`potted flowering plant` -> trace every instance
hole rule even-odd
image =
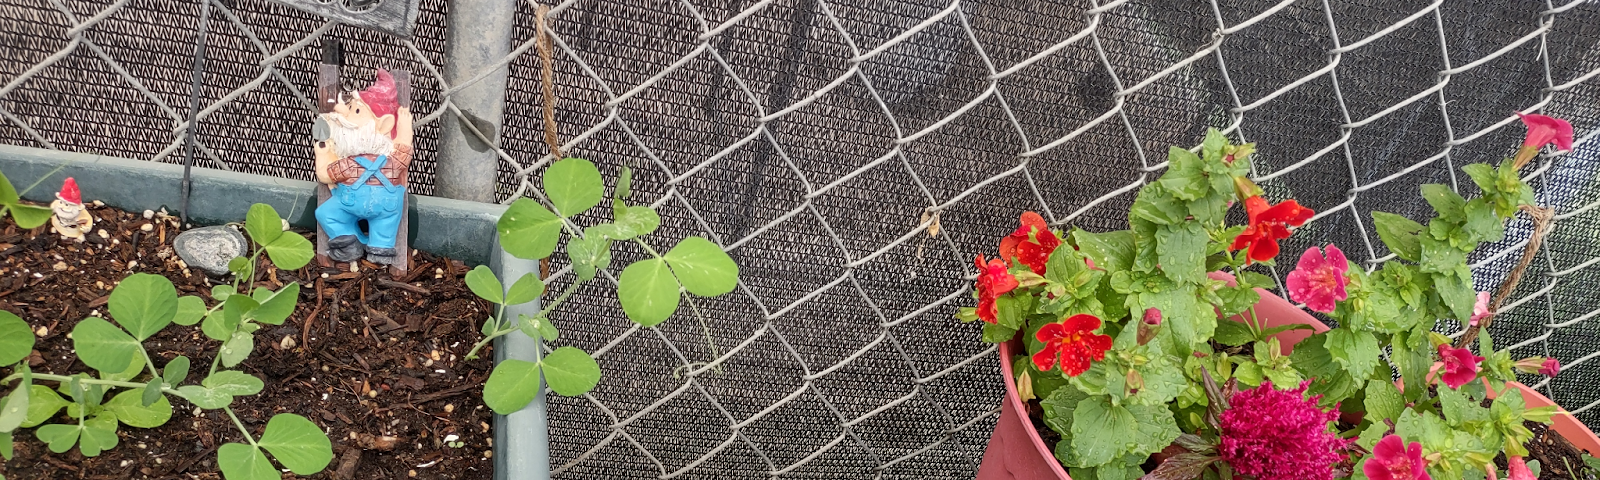
[[[1316,214],[1292,199],[1273,204],[1247,176],[1253,144],[1234,145],[1213,129],[1196,152],[1172,147],[1166,173],[1140,190],[1130,209],[1128,230],[1098,233],[1076,228],[1053,230],[1037,213],[1022,213],[1020,227],[1000,241],[998,258],[977,257],[976,306],[959,310],[958,319],[983,322],[983,340],[999,346],[1009,394],[978,478],[1178,479],[1417,479],[1496,478],[1500,471],[1517,480],[1534,479],[1528,460],[1532,424],[1546,424],[1579,447],[1600,453],[1600,440],[1547,399],[1515,383],[1517,371],[1555,376],[1559,362],[1539,357],[1514,360],[1483,331],[1509,287],[1497,298],[1475,291],[1465,257],[1481,243],[1502,239],[1505,221],[1522,209],[1540,213],[1516,171],[1548,143],[1570,149],[1571,127],[1564,121],[1530,114],[1530,137],[1518,155],[1495,166],[1476,164],[1464,168],[1482,193],[1469,201],[1443,185],[1424,185],[1421,193],[1438,214],[1424,225],[1395,214],[1374,212],[1374,225],[1393,257],[1368,269],[1349,261],[1337,246],[1313,247],[1303,252],[1284,282],[1292,304],[1260,287],[1275,287],[1274,280],[1247,267],[1273,264],[1279,256],[1279,243]],[[1444,319],[1470,327],[1457,343],[1434,331]],[[1227,225],[1226,216],[1236,203],[1245,209],[1247,225]],[[1315,310],[1338,322],[1328,328],[1303,309]]]

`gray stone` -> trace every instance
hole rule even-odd
[[[192,229],[179,234],[174,240],[174,249],[188,266],[199,268],[213,275],[221,276],[229,274],[228,265],[233,258],[246,256],[248,245],[243,235],[230,226],[212,226]]]

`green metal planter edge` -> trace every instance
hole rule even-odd
[[[99,200],[110,206],[133,212],[165,208],[175,216],[179,207],[183,167],[179,165],[90,154],[5,145],[0,145],[0,169],[26,200],[50,203],[66,177],[75,177],[86,201]],[[411,247],[462,261],[470,265],[488,264],[502,278],[516,278],[525,273],[537,271],[537,262],[513,258],[498,247],[495,223],[506,206],[414,195],[409,203],[410,225],[409,237]],[[251,204],[269,204],[297,228],[314,229],[314,182],[271,177],[198,167],[191,169],[190,225],[211,225],[242,221]],[[543,384],[539,395],[530,406],[508,416],[495,415],[493,457],[496,480],[541,480],[549,478],[549,452]],[[539,343],[523,335],[508,335],[497,341],[496,363],[508,358],[534,361]],[[538,312],[538,301],[505,309],[507,318]]]

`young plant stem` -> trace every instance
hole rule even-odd
[[[225,406],[223,409],[251,446],[259,449],[259,446],[253,436],[231,409],[231,407]]]
[[[141,343],[139,347],[140,352],[144,359],[148,370],[151,374],[153,378],[160,378],[161,374],[156,369],[151,358]]]
[[[112,386],[126,388],[144,388],[148,384],[141,383],[118,381],[104,380],[88,378],[78,378],[79,384]],[[49,374],[33,373],[31,375],[33,379],[38,380],[53,381],[61,383],[68,383],[72,381],[74,377]],[[13,381],[21,378],[21,374],[17,373],[6,377],[0,380],[0,384],[8,384]],[[179,393],[174,389],[163,387],[163,392],[173,394]]]
[[[520,328],[501,327],[505,324],[504,317],[505,305],[501,305],[495,317],[489,320],[495,322],[495,330],[476,343],[466,356],[467,359],[475,359],[478,351],[496,338],[510,333]],[[531,318],[547,319],[548,313],[561,304],[581,286],[581,282],[574,282],[558,296]]]

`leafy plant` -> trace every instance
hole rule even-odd
[[[983,339],[997,344],[1020,336],[1030,358],[1016,360],[1019,394],[1040,400],[1044,423],[1061,436],[1054,453],[1074,478],[1179,480],[1197,478],[1365,478],[1364,468],[1389,468],[1404,460],[1370,454],[1385,437],[1417,445],[1427,457],[1410,466],[1439,478],[1480,477],[1500,452],[1521,463],[1530,434],[1523,421],[1549,422],[1555,407],[1527,408],[1519,391],[1507,386],[1517,371],[1555,373],[1553,359],[1511,360],[1509,350],[1495,351],[1487,334],[1478,336],[1480,357],[1448,345],[1449,339],[1432,332],[1439,318],[1467,325],[1486,315],[1488,296],[1474,291],[1465,256],[1481,243],[1502,239],[1505,221],[1533,199],[1511,159],[1498,166],[1470,165],[1464,169],[1483,193],[1470,201],[1443,185],[1423,185],[1422,196],[1439,214],[1424,224],[1383,212],[1373,214],[1377,233],[1396,258],[1370,270],[1350,261],[1334,246],[1306,250],[1285,283],[1291,298],[1338,321],[1337,328],[1305,338],[1287,355],[1276,336],[1309,325],[1270,326],[1256,311],[1259,287],[1275,287],[1274,279],[1246,269],[1254,264],[1274,265],[1281,240],[1316,214],[1291,199],[1273,205],[1247,176],[1253,144],[1233,145],[1213,129],[1195,152],[1174,146],[1164,175],[1140,190],[1130,209],[1128,230],[1100,233],[1077,229],[1053,231],[1038,214],[1024,213],[1020,228],[1001,241],[999,259],[977,258],[976,306],[956,313],[963,321],[984,320]],[[1337,406],[1366,413],[1353,430],[1336,431]],[[1150,473],[1141,468],[1151,456],[1175,444],[1183,449]],[[1248,224],[1229,226],[1225,217],[1235,203],[1244,207]]]
[[[34,338],[26,323],[12,313],[0,311],[0,365],[13,365],[14,373],[0,380],[0,386],[17,382],[0,408],[0,451],[9,460],[14,430],[39,426],[34,435],[52,451],[61,454],[76,445],[83,455],[92,457],[117,445],[119,425],[150,429],[168,422],[173,412],[167,395],[177,396],[204,410],[223,410],[238,428],[246,443],[227,443],[218,448],[218,465],[227,480],[277,480],[281,476],[265,454],[270,453],[281,466],[301,476],[319,472],[332,460],[331,443],[315,422],[291,413],[274,414],[258,439],[238,418],[230,406],[235,397],[258,394],[264,386],[262,380],[234,368],[254,349],[252,335],[263,324],[281,325],[297,305],[299,285],[292,283],[278,291],[223,285],[212,289],[216,305],[208,308],[199,296],[178,296],[174,285],[162,276],[134,273],[117,284],[106,303],[112,322],[95,316],[81,320],[70,334],[79,359],[97,374],[58,375],[32,372],[23,360],[33,350]],[[158,369],[142,343],[174,323],[187,327],[199,323],[206,336],[221,342],[211,365],[197,383],[185,384],[191,373],[191,360],[180,355]],[[310,244],[296,234],[283,234],[275,211],[263,204],[252,207],[247,225],[273,225],[274,231],[254,230],[251,236],[261,242],[252,258],[265,252],[278,268],[300,268],[310,257]],[[45,425],[64,408],[70,423]],[[57,382],[56,390],[40,385],[36,381]],[[299,242],[282,240],[269,234],[298,238]]]
[[[487,267],[479,266],[467,274],[466,283],[476,295],[497,305],[496,314],[485,321],[482,338],[468,355],[469,359],[495,338],[517,331],[542,342],[558,340],[559,333],[548,316],[581,287],[611,267],[613,242],[632,241],[650,256],[626,266],[616,279],[618,299],[627,317],[645,328],[659,324],[675,313],[684,298],[693,306],[693,296],[710,297],[730,292],[737,284],[737,266],[718,244],[701,237],[686,237],[663,255],[642,239],[659,228],[661,219],[651,206],[625,204],[630,192],[631,170],[622,168],[611,202],[613,220],[579,228],[573,219],[604,201],[604,184],[597,166],[586,159],[568,158],[553,163],[545,172],[542,183],[547,205],[525,197],[512,203],[497,222],[500,243],[507,253],[521,259],[546,259],[554,253],[563,240],[572,278],[564,290],[533,315],[519,315],[515,322],[505,318],[505,306],[532,302],[545,292],[545,284],[529,272],[506,288]],[[541,346],[536,362],[508,359],[495,366],[484,388],[485,403],[498,413],[507,414],[521,409],[537,396],[540,374],[555,393],[570,396],[585,394],[597,385],[602,372],[587,352],[565,345],[544,356]]]
[[[0,172],[0,218],[9,212],[19,227],[25,229],[30,229],[38,227],[48,222],[52,212],[50,208],[23,204],[18,192],[4,174]]]

